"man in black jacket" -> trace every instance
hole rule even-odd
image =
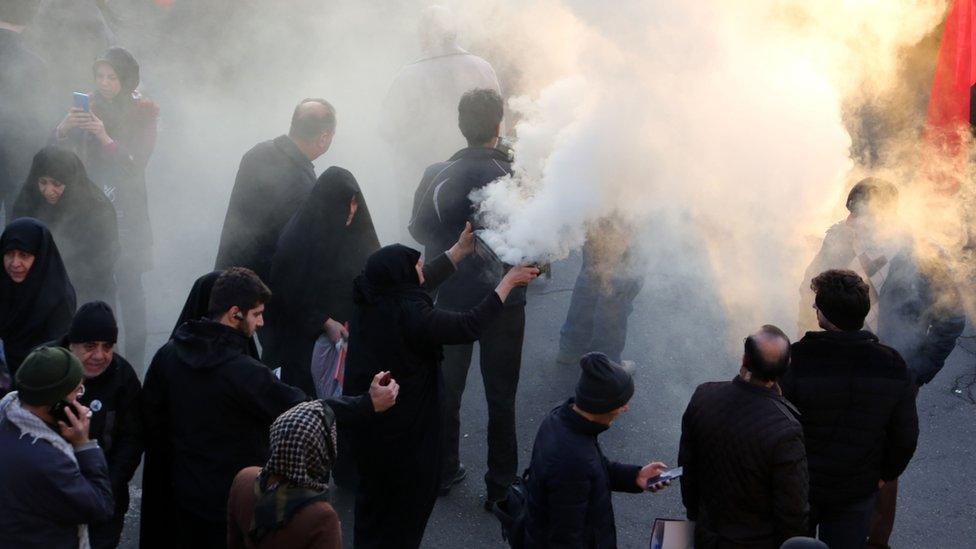
[[[118,328],[112,309],[105,302],[95,301],[83,305],[77,310],[67,335],[48,345],[66,348],[80,361],[83,368],[85,391],[77,400],[91,411],[90,437],[98,442],[107,459],[116,512],[109,521],[91,524],[89,530],[92,549],[118,547],[129,502],[129,483],[140,463],[144,447],[140,409],[141,385],[137,375],[127,360],[114,351],[118,333]]]
[[[683,416],[678,464],[685,468],[681,480],[682,498],[689,520],[696,521],[696,547],[730,547],[774,549],[791,537],[805,535],[807,528],[807,464],[802,430],[796,409],[781,395],[777,383],[790,363],[790,341],[778,327],[768,325],[746,338],[739,375],[730,382],[706,382],[696,389]]]
[[[214,284],[210,299],[210,319],[185,322],[156,354],[147,372],[143,394],[143,419],[145,428],[147,460],[153,459],[155,474],[168,475],[161,483],[170,487],[176,508],[161,511],[179,521],[179,529],[165,523],[152,532],[142,531],[142,546],[223,547],[226,542],[226,499],[234,477],[242,468],[267,462],[269,448],[268,429],[278,415],[307,398],[301,391],[279,381],[272,371],[249,354],[249,339],[263,322],[263,310],[272,293],[251,270],[233,267],[222,273]],[[338,423],[371,416],[392,406],[397,385],[379,387],[380,372],[367,395],[326,400],[336,414]],[[160,513],[148,496],[143,498],[143,516],[149,519],[147,509]],[[144,483],[160,485],[160,479],[144,479]]]
[[[915,450],[918,436],[918,421],[915,403],[916,389],[912,373],[896,349],[880,344],[876,335],[864,329],[864,320],[871,308],[869,286],[854,271],[828,270],[813,279],[811,287],[816,296],[814,305],[822,331],[808,333],[792,347],[792,364],[782,383],[784,395],[799,408],[806,440],[810,472],[811,532],[819,528],[819,538],[835,549],[858,548],[865,544],[878,490],[887,482],[895,481],[907,466]]]
[[[549,413],[540,426],[535,440],[527,483],[527,514],[525,526],[525,548],[561,547],[616,548],[616,533],[611,491],[640,493],[648,489],[656,491],[666,486],[667,482],[648,486],[648,481],[665,470],[663,462],[653,462],[644,466],[623,464],[607,460],[596,437],[607,430],[615,419],[628,409],[628,403],[634,392],[634,385],[630,374],[601,353],[589,353],[580,360],[581,371],[575,396]]]
[[[269,279],[271,263],[281,231],[314,186],[316,178],[312,162],[329,150],[335,133],[336,117],[334,108],[325,99],[305,99],[295,109],[288,134],[260,143],[248,151],[242,158],[230,199],[221,235],[215,268],[221,270],[236,266],[250,268],[263,280]]]
[[[459,151],[449,160],[428,167],[415,194],[412,220],[409,228],[412,236],[425,247],[425,257],[437,257],[452,246],[456,237],[475,214],[469,193],[511,172],[511,158],[496,147],[503,116],[503,101],[496,91],[489,89],[474,89],[464,94],[458,106],[458,125],[469,146]],[[525,318],[525,289],[517,287],[509,297],[501,314],[482,332],[479,340],[480,362],[488,406],[488,471],[485,476],[487,488],[486,508],[503,497],[508,487],[516,478],[518,457],[515,424],[515,400],[520,370]],[[443,425],[442,496],[466,476],[459,459],[460,406],[473,350],[473,344],[445,346],[443,366],[444,388],[442,417]],[[492,291],[503,273],[473,253],[458,264],[456,274],[437,289],[437,308],[459,312],[470,310]]]

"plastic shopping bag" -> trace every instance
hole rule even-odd
[[[343,383],[346,352],[346,342],[342,339],[334,345],[324,333],[319,336],[314,345],[310,367],[317,398],[321,399],[341,396]]]

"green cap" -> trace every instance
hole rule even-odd
[[[64,399],[82,382],[83,369],[79,360],[69,350],[59,347],[40,347],[29,354],[15,374],[15,383],[20,400],[28,405],[43,406],[51,406]]]

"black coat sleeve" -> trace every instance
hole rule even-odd
[[[324,399],[324,402],[332,409],[335,414],[337,423],[341,425],[347,425],[361,423],[372,418],[375,413],[371,399],[368,393],[360,395],[352,396],[346,395]]]
[[[772,506],[778,543],[793,537],[807,535],[808,505],[808,467],[802,433],[798,428],[795,433],[781,441],[772,450]]]
[[[603,461],[608,473],[612,491],[632,493],[641,493],[644,491],[637,485],[636,480],[639,473],[642,467],[638,465],[633,465],[623,464],[611,461],[604,457]]]
[[[264,218],[256,208],[269,198],[260,193],[261,182],[265,179],[265,167],[259,155],[249,151],[242,159],[235,180],[224,221],[215,265],[215,269],[224,269],[234,266],[253,266],[255,258],[251,255],[257,246],[258,231],[263,225]]]
[[[907,379],[899,399],[888,422],[884,447],[884,453],[881,466],[881,479],[887,482],[897,479],[905,469],[913,456],[916,449],[919,432],[917,410],[916,405],[917,387]]]
[[[65,524],[82,524],[105,521],[114,515],[114,501],[108,473],[108,468],[101,448],[94,447],[76,453],[77,466],[66,457],[50,461],[43,474],[37,476],[35,499],[45,502],[43,513],[48,519]]]
[[[259,364],[251,368],[238,385],[238,389],[244,400],[244,408],[251,410],[270,423],[285,411],[298,404],[307,400],[307,396],[299,389],[281,382],[270,369]]]
[[[700,497],[697,479],[698,472],[696,466],[693,428],[694,407],[696,399],[693,395],[682,417],[678,461],[678,465],[683,467],[683,474],[680,480],[682,502],[686,509],[686,515],[689,520],[694,521],[698,519]]]
[[[416,336],[423,339],[429,343],[445,345],[468,343],[478,340],[485,327],[496,318],[503,308],[502,302],[495,292],[490,292],[480,303],[471,310],[466,312],[454,312],[431,308],[425,311]]]
[[[423,271],[425,282],[423,287],[427,291],[434,291],[442,283],[455,273],[456,269],[452,261],[448,258],[446,254],[439,254],[435,259],[424,265]]]
[[[116,425],[111,452],[107,457],[110,464],[110,474],[112,485],[115,489],[125,488],[133,476],[140,463],[144,449],[142,422],[142,417],[140,413],[142,388],[136,375],[129,364],[121,365],[127,370],[123,393],[120,403],[116,412]]]

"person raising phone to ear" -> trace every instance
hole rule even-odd
[[[104,454],[98,443],[89,439],[90,411],[76,400],[84,393],[82,364],[68,350],[58,347],[41,347],[29,354],[15,375],[17,390],[0,400],[0,509],[0,546],[88,547],[88,524],[109,519],[115,511],[108,468]]]

